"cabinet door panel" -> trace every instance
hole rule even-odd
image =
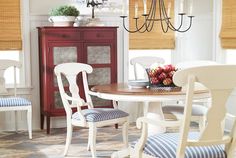
[[[108,68],[104,67],[106,68],[93,68],[93,72],[92,73],[88,75],[88,84],[90,85],[94,85],[109,84],[111,83],[111,71],[109,67]]]
[[[90,64],[107,64],[111,63],[111,51],[110,46],[88,46],[87,49],[87,63]]]
[[[94,107],[110,107],[111,105],[111,101],[99,98],[95,96],[91,96],[91,97]]]
[[[77,62],[77,47],[67,46],[63,46],[65,47],[53,47],[53,61],[54,65],[55,65],[68,62]]]

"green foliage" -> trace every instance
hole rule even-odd
[[[78,9],[77,11],[77,8],[73,6],[63,5],[65,6],[61,6],[57,8],[51,10],[53,11],[50,12],[50,16],[79,16],[80,13]]]

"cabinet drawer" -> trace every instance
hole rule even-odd
[[[84,39],[87,40],[91,40],[106,39],[114,39],[114,32],[112,31],[90,31],[88,32],[84,32]]]
[[[61,40],[80,40],[81,38],[81,33],[78,31],[74,31],[66,32],[63,30],[62,29],[59,33],[59,31],[55,32],[46,32],[46,36],[48,40],[52,40],[56,41]]]

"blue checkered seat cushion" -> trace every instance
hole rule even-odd
[[[24,98],[18,97],[9,97],[7,98],[0,98],[0,107],[5,107],[20,106],[30,106],[31,104],[32,103],[28,100]]]
[[[108,108],[96,108],[92,109],[88,109],[82,110],[82,112],[87,122],[96,122],[108,120],[114,119],[118,118],[127,117],[129,114],[123,111],[118,109]],[[72,115],[72,119],[79,120],[80,120],[78,113],[79,112],[77,112]]]
[[[176,158],[176,152],[178,144],[179,138],[179,133],[162,133],[164,134],[159,134],[148,137],[147,141],[144,148],[144,153],[148,155],[150,155],[157,158]],[[206,146],[190,147],[186,147],[185,152],[185,158],[226,158],[227,156],[223,145],[215,145],[213,146]],[[194,140],[198,139],[200,133],[196,132],[190,132],[188,138]],[[138,141],[131,143],[131,147],[134,148],[134,147],[137,142]]]

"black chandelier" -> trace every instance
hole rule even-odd
[[[190,14],[192,14],[192,0],[189,6],[189,15],[185,14],[183,10],[184,6],[183,0],[180,4],[180,13],[178,13],[178,14],[180,18],[180,22],[179,26],[175,27],[173,23],[172,25],[170,14],[170,11],[171,3],[168,4],[168,9],[166,12],[166,6],[164,2],[164,0],[152,0],[151,3],[150,9],[147,14],[147,7],[146,0],[143,0],[144,7],[144,11],[142,15],[144,22],[140,24],[139,23],[138,8],[138,4],[136,1],[135,6],[135,15],[133,18],[135,22],[135,28],[134,30],[130,30],[126,27],[125,23],[125,19],[127,18],[126,14],[119,17],[123,18],[123,25],[124,29],[130,33],[134,33],[139,32],[139,33],[150,32],[153,30],[155,22],[160,22],[161,28],[164,33],[166,33],[170,30],[183,33],[187,31],[191,28],[192,24],[192,20],[194,16]],[[189,25],[188,26],[184,26],[184,17],[188,17],[189,21]],[[159,2],[159,16],[158,19],[156,14],[158,2]]]
[[[92,18],[95,18],[94,10],[96,6],[97,8],[99,5],[103,5],[105,1],[108,1],[106,0],[102,0],[102,2],[98,2],[98,0],[94,1],[96,0],[86,0],[87,6],[87,7],[92,6]]]

